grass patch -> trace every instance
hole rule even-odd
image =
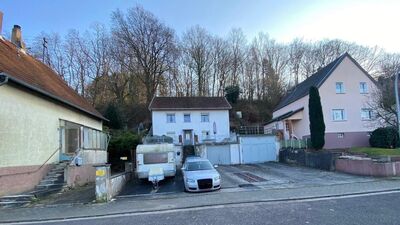
[[[390,149],[382,148],[364,147],[358,147],[356,148],[352,148],[351,147],[350,152],[359,153],[364,153],[368,155],[369,156],[400,156],[400,149]]]

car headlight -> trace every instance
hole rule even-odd
[[[194,183],[197,182],[193,179],[187,178],[186,181],[188,183]]]
[[[215,179],[212,180],[216,181],[219,181],[220,180],[220,176],[219,175],[213,178]]]

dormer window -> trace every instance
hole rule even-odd
[[[343,82],[336,82],[336,92],[337,94],[341,94],[345,93],[345,91]]]

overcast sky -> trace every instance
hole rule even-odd
[[[49,32],[57,32],[63,35],[71,28],[85,31],[94,21],[110,25],[110,14],[117,8],[123,10],[139,4],[156,15],[161,20],[176,31],[178,36],[189,27],[197,24],[207,29],[212,33],[224,37],[232,27],[241,27],[249,41],[260,32],[267,32],[273,38],[280,42],[288,42],[297,36],[306,40],[319,40],[325,38],[338,38],[360,44],[372,46],[378,45],[390,52],[400,52],[400,0],[287,0],[265,1],[257,0],[144,0],[14,0],[1,0],[0,9],[4,14],[2,35],[9,35],[13,25],[17,24],[21,26],[23,31],[23,36],[28,42],[42,31]]]

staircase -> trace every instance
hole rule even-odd
[[[46,196],[50,194],[59,192],[63,189],[65,185],[64,178],[64,170],[69,162],[67,161],[63,161],[56,164],[55,165],[40,182],[33,190],[23,194],[17,195],[6,196],[0,197],[0,208],[3,207],[3,208],[12,207],[22,206],[27,204],[38,198]]]

